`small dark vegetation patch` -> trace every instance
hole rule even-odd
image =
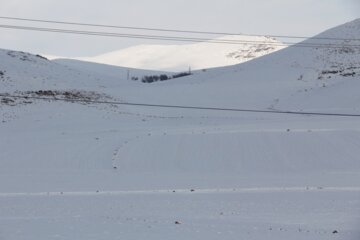
[[[1,71],[0,69],[0,79],[3,80],[5,79],[5,71]]]
[[[95,101],[109,99],[111,98],[105,95],[106,94],[101,94],[93,91],[89,91],[69,90],[39,90],[37,91],[30,91],[24,92],[22,93],[30,97],[39,97],[53,99],[62,99],[71,100],[82,101],[85,103],[88,101]]]
[[[0,93],[0,103],[13,106],[21,104],[29,104],[38,101],[57,100],[70,102],[74,102],[85,105],[93,102],[110,100],[112,98],[107,95],[91,91],[66,90],[39,90],[35,91],[17,91],[11,94],[9,93]]]
[[[318,78],[319,80],[324,79],[329,79],[333,77],[333,76],[352,77],[353,77],[359,74],[360,67],[356,66],[351,66],[346,68],[344,67],[336,66],[332,66],[333,69],[328,70],[324,70],[320,72]]]
[[[356,72],[346,72],[348,73],[344,73],[340,74],[341,76],[346,77],[352,76],[353,78],[356,74]]]
[[[327,74],[336,74],[340,72],[343,72],[343,70],[324,70],[320,73],[324,75]]]
[[[45,57],[41,55],[38,54],[35,56],[41,59],[46,60],[48,61],[49,60]]]
[[[14,98],[12,95],[8,94],[1,94],[0,99],[0,106],[5,105],[5,106],[9,106],[24,105],[32,103],[32,102],[26,99]]]
[[[13,51],[9,51],[8,50],[7,55],[13,58],[16,58],[20,60],[26,62],[24,61],[37,63],[36,58],[44,60],[48,60],[48,59],[38,54],[37,55],[33,55],[29,53]]]
[[[188,76],[193,74],[190,72],[182,72],[177,74],[172,75],[172,78],[178,78]]]
[[[143,77],[141,81],[144,83],[151,83],[159,81],[164,81],[177,78],[188,76],[193,74],[190,72],[182,72],[180,73],[179,73],[171,75],[162,74],[160,75],[148,75]]]
[[[2,97],[1,99],[1,103],[4,104],[9,105],[15,102],[16,101],[8,97]]]

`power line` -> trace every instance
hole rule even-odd
[[[259,113],[276,114],[304,115],[324,116],[345,117],[360,117],[360,114],[344,113],[333,113],[311,112],[288,111],[274,110],[268,110],[248,109],[232,108],[210,107],[193,106],[175,105],[156,104],[136,103],[126,102],[110,101],[88,100],[84,99],[66,98],[55,98],[57,97],[51,98],[43,97],[27,96],[4,94],[0,94],[0,97],[14,98],[21,99],[27,99],[42,100],[51,101],[74,102],[99,104],[118,105],[137,106],[144,107],[167,108],[183,109],[202,110],[218,111],[241,112]]]
[[[34,22],[47,23],[57,24],[70,25],[84,26],[93,27],[114,28],[119,29],[138,30],[151,31],[165,32],[182,33],[199,34],[218,35],[222,35],[245,36],[249,36],[262,37],[264,36],[276,38],[301,39],[307,39],[309,38],[321,40],[348,41],[360,41],[360,39],[337,38],[325,37],[311,37],[303,36],[285,35],[253,34],[232,33],[228,32],[223,32],[203,31],[187,30],[171,29],[157,28],[137,27],[129,26],[107,25],[103,24],[83,23],[78,22],[58,21],[51,20],[37,19],[22,18],[12,17],[0,16],[0,19]]]
[[[282,43],[259,41],[232,40],[220,39],[199,38],[195,38],[175,37],[171,36],[151,35],[127,34],[108,32],[100,32],[84,31],[67,29],[51,28],[44,28],[24,26],[6,25],[0,25],[0,28],[23,30],[35,31],[48,32],[61,33],[82,35],[97,36],[107,37],[130,38],[140,39],[159,40],[167,41],[188,42],[202,42],[207,41],[207,43],[225,44],[246,45],[257,45],[280,46],[306,47],[317,48],[342,48],[346,47],[353,48],[360,48],[360,45],[337,44],[311,43],[302,43],[286,42]]]

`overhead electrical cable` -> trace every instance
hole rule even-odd
[[[320,48],[342,48],[346,47],[353,48],[360,48],[360,45],[338,44],[312,43],[305,43],[307,42],[300,43],[286,42],[282,43],[261,41],[232,40],[220,39],[198,38],[175,37],[171,36],[150,35],[132,34],[128,34],[109,32],[103,32],[85,31],[68,29],[50,28],[43,28],[26,26],[8,25],[0,25],[0,28],[23,30],[36,31],[47,32],[62,33],[83,35],[98,36],[107,37],[130,38],[140,39],[161,40],[166,41],[189,42],[203,42],[221,44],[251,45],[283,46],[303,47]]]
[[[122,29],[135,30],[152,31],[165,32],[182,33],[197,34],[220,35],[248,36],[262,37],[264,36],[276,38],[300,39],[307,39],[330,40],[339,41],[337,40],[346,41],[360,41],[360,39],[350,38],[343,38],[321,37],[295,36],[293,35],[281,35],[259,34],[233,33],[229,32],[200,31],[190,30],[171,29],[161,28],[136,27],[132,26],[107,25],[105,24],[83,23],[78,22],[60,21],[40,19],[20,18],[16,17],[0,16],[0,19],[10,20],[31,22],[46,23],[56,24],[71,25],[93,27],[111,28]]]
[[[165,108],[182,109],[203,110],[218,111],[241,112],[259,113],[278,114],[303,115],[326,116],[343,117],[360,117],[360,114],[348,113],[337,113],[315,112],[292,111],[270,110],[248,109],[233,108],[213,107],[192,106],[178,105],[155,104],[139,103],[126,102],[110,101],[90,100],[74,98],[41,97],[35,96],[28,96],[5,94],[0,94],[0,97],[14,98],[23,99],[29,99],[49,101],[75,102],[94,104],[121,105],[133,106],[144,107]]]

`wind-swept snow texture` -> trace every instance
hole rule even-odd
[[[319,34],[323,38],[347,38],[352,40],[309,39],[306,43],[334,43],[347,46],[334,48],[303,48],[294,46],[239,65],[199,71],[190,76],[151,84],[128,80],[125,68],[68,60],[52,62],[35,55],[5,50],[0,50],[0,92],[6,97],[0,97],[0,239],[160,239],[359,239],[360,187],[360,122],[358,117],[347,117],[178,109],[91,103],[87,102],[55,101],[56,98],[90,100],[228,108],[359,114],[360,60],[359,38],[360,34],[360,21],[357,20]],[[139,76],[149,72],[133,69]],[[12,97],[13,94],[29,98],[20,99]],[[46,101],[28,97],[47,97]]]

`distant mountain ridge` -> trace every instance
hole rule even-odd
[[[234,36],[236,35],[217,38],[211,41],[224,42],[225,41],[236,42],[240,44],[216,43],[210,41],[198,43],[181,45],[139,45],[92,57],[81,57],[75,59],[112,65],[133,68],[179,72],[180,71],[186,71],[190,68],[196,70],[233,65],[248,61],[261,56],[274,52],[283,48],[282,43],[273,38],[264,36]]]

